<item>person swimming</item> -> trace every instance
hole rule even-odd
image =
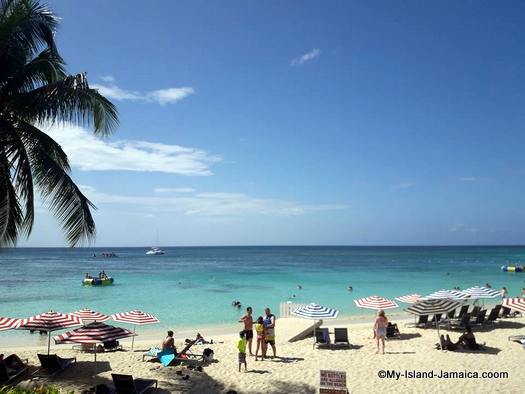
[[[353,287],[352,286],[348,286],[348,288],[347,288],[349,292],[352,292],[353,291]]]

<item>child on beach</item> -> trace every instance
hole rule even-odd
[[[264,358],[262,353],[262,349],[264,345],[265,338],[264,333],[264,321],[262,316],[259,316],[256,322],[255,327],[256,332],[257,336],[257,345],[255,355],[255,361],[258,361],[258,354],[260,348],[261,350],[261,360],[265,359]]]
[[[237,347],[239,351],[238,357],[239,363],[239,372],[241,372],[241,365],[244,364],[244,368],[245,372],[247,371],[246,350],[247,345],[246,334],[244,330],[240,332],[240,338],[238,342]]]
[[[385,348],[386,329],[388,325],[388,321],[383,310],[379,310],[374,326],[374,337],[376,340],[377,345],[377,349],[376,354],[378,354],[380,346],[380,340],[382,344],[382,354],[384,354]]]

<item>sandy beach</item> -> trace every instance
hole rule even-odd
[[[508,336],[525,333],[525,318],[506,319],[491,327],[474,331],[479,343],[486,343],[486,350],[473,352],[459,351],[455,352],[434,350],[437,336],[436,329],[422,329],[403,327],[408,320],[397,320],[403,337],[387,341],[386,355],[376,355],[372,335],[371,322],[327,322],[326,327],[348,327],[352,348],[336,350],[313,349],[311,337],[291,344],[286,340],[308,325],[309,321],[293,318],[284,318],[277,321],[277,340],[278,358],[255,362],[253,357],[248,357],[248,373],[238,372],[236,341],[237,334],[202,329],[201,334],[205,337],[214,339],[215,344],[194,346],[196,353],[207,347],[214,349],[216,361],[205,366],[202,372],[189,370],[185,367],[163,367],[159,364],[142,362],[141,351],[157,343],[151,338],[140,338],[135,342],[136,352],[129,352],[129,342],[123,342],[127,351],[99,354],[97,363],[93,362],[93,355],[72,351],[69,345],[53,346],[51,351],[63,356],[77,356],[78,363],[53,379],[36,381],[37,384],[50,383],[66,391],[81,392],[101,383],[111,385],[111,373],[131,374],[135,377],[158,379],[160,389],[150,392],[195,393],[225,393],[231,390],[241,393],[315,393],[319,389],[319,369],[339,370],[347,372],[347,387],[353,393],[385,392],[391,393],[431,392],[436,393],[454,392],[473,393],[482,392],[509,393],[521,393],[525,374],[522,363],[524,351],[520,345],[508,340]],[[429,379],[379,378],[378,373],[382,370],[427,372],[432,371],[437,374],[441,371],[460,372],[508,372],[508,378]],[[10,349],[4,348],[2,352],[8,354],[12,351],[29,360],[31,367],[39,364],[35,353],[45,351],[41,348],[18,347]],[[175,333],[177,347],[181,348],[184,337],[183,333]],[[462,333],[449,331],[454,341]],[[189,379],[183,380],[183,375],[189,375]],[[26,380],[21,385],[32,384]]]

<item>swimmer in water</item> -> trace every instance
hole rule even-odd
[[[353,291],[353,287],[352,286],[348,286],[348,291],[351,292]]]
[[[297,287],[300,291],[302,289],[302,285],[298,285]]]

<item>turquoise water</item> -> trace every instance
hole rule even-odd
[[[111,248],[120,257],[110,259],[94,258],[92,253],[101,254],[102,249],[74,249],[44,248],[4,250],[0,255],[2,274],[0,278],[0,316],[24,317],[49,310],[67,312],[86,307],[109,314],[134,309],[140,309],[157,315],[163,324],[154,328],[228,324],[237,320],[241,312],[231,306],[232,300],[240,300],[244,306],[251,305],[259,316],[266,305],[278,312],[279,303],[296,294],[295,302],[315,302],[340,309],[342,316],[368,313],[353,306],[353,299],[373,295],[392,297],[412,293],[426,294],[444,288],[458,286],[462,288],[489,283],[495,288],[507,287],[510,296],[518,295],[524,285],[525,274],[501,272],[500,266],[510,261],[525,261],[525,247],[189,247],[185,248],[165,248],[166,256],[145,256],[146,248]],[[103,269],[115,278],[115,285],[106,287],[82,287],[81,282],[85,272],[97,273]],[[353,286],[353,293],[346,291],[349,285]],[[302,284],[303,290],[297,290],[297,284]]]

